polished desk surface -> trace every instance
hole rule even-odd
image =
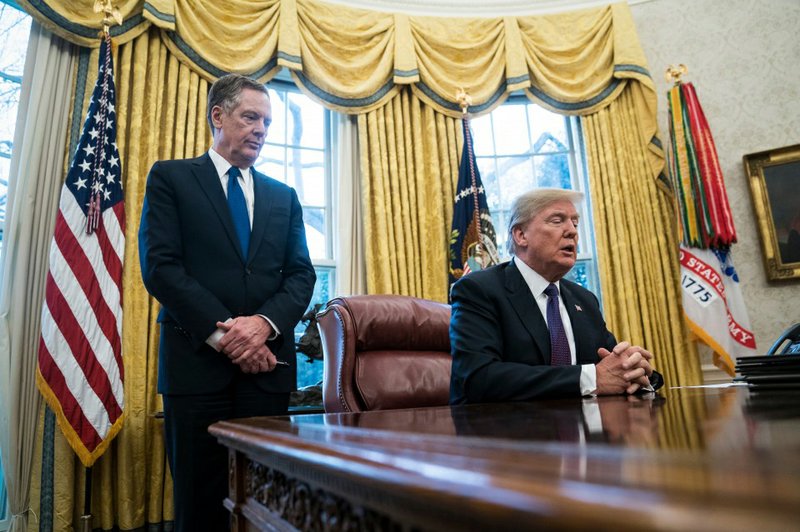
[[[296,479],[307,487],[376,511],[394,521],[420,529],[521,529],[530,528],[597,529],[754,530],[800,530],[800,392],[754,393],[743,387],[670,389],[643,397],[610,397],[350,413],[255,418],[218,423],[210,429],[234,453]]]

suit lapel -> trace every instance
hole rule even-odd
[[[253,226],[250,243],[248,262],[255,256],[263,239],[263,235],[269,219],[274,197],[274,194],[270,193],[272,186],[269,180],[265,175],[258,172],[253,169],[254,189],[254,213]]]
[[[546,323],[530,290],[519,271],[513,263],[509,262],[505,270],[505,285],[508,299],[528,332],[532,337],[547,364],[550,364],[550,336]]]
[[[587,352],[585,342],[581,342],[582,335],[578,331],[583,331],[592,330],[593,326],[589,321],[587,315],[577,297],[570,284],[562,279],[560,283],[560,293],[571,323],[575,345],[576,355],[576,364],[583,364],[596,363],[596,353]]]
[[[241,258],[242,253],[238,238],[235,231],[225,195],[223,190],[215,167],[207,152],[204,156],[198,158],[193,161],[192,171],[201,189],[207,197],[226,232],[232,244]]]

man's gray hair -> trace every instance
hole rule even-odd
[[[228,74],[218,79],[211,87],[208,94],[207,107],[207,118],[212,134],[215,130],[212,120],[212,110],[215,106],[219,106],[227,113],[232,112],[240,102],[241,93],[245,89],[249,89],[261,92],[269,96],[268,90],[264,84],[245,76],[238,74]]]
[[[576,191],[557,188],[535,188],[524,193],[515,200],[512,206],[508,227],[507,249],[511,255],[515,254],[516,248],[513,236],[513,230],[519,226],[525,226],[540,212],[549,205],[555,202],[565,200],[573,203],[576,207],[584,198],[583,192]]]

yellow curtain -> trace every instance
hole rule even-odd
[[[209,81],[228,71],[242,72],[267,82],[281,66],[291,70],[302,89],[328,106],[349,113],[362,113],[385,105],[407,84],[417,97],[440,112],[456,117],[461,113],[455,94],[463,87],[473,96],[472,113],[483,113],[502,102],[512,90],[527,89],[531,98],[561,111],[584,114],[605,105],[622,91],[622,80],[650,81],[628,6],[624,3],[553,15],[485,18],[411,16],[352,8],[317,0],[228,0],[222,8],[217,0],[126,0],[118,5],[125,21],[111,30],[116,42],[124,44],[153,25],[161,29],[160,38],[176,58]],[[89,47],[100,46],[96,35],[101,26],[101,17],[92,11],[94,0],[19,0],[23,7],[48,28],[69,41]],[[651,138],[655,131],[655,116],[647,128]]]
[[[150,167],[158,159],[193,157],[205,151],[211,143],[205,118],[207,82],[178,61],[161,41],[158,30],[153,28],[115,50],[115,80],[117,88],[118,140],[125,178],[126,228],[126,248],[123,278],[124,307],[123,338],[126,420],[122,430],[105,453],[93,466],[92,507],[95,528],[127,530],[172,520],[172,488],[164,451],[162,421],[154,416],[163,409],[156,391],[158,338],[159,330],[155,320],[159,305],[145,292],[139,267],[137,235],[146,179]],[[40,516],[42,459],[49,461],[44,467],[53,468],[53,530],[71,530],[79,527],[79,517],[83,512],[84,468],[58,429],[54,431],[52,456],[40,455],[34,463],[31,496],[33,510]],[[76,102],[76,108],[85,113],[96,76],[97,49],[89,57],[84,102]],[[37,448],[42,448],[45,436],[43,419],[37,435]],[[32,518],[29,522],[30,531],[39,526]]]
[[[678,283],[677,236],[672,198],[664,187],[655,179],[650,178],[649,154],[637,140],[641,138],[639,109],[632,91],[625,91],[605,109],[581,118],[588,160],[592,204],[605,316],[610,328],[620,338],[648,347],[656,356],[656,366],[663,370],[671,386],[676,386],[702,383],[696,348],[688,339],[680,305],[681,295]]]
[[[447,271],[449,234],[455,183],[457,179],[461,137],[459,122],[435,111],[412,96],[406,88],[381,108],[358,116],[363,198],[364,210],[369,214],[364,218],[367,263],[367,293],[387,293],[409,295],[447,302],[448,275]]]
[[[140,284],[136,237],[146,174],[155,159],[194,156],[210,145],[204,114],[208,83],[228,71],[242,72],[267,82],[281,66],[289,69],[301,90],[330,108],[358,115],[369,292],[407,294],[443,301],[447,298],[448,235],[461,141],[456,93],[462,86],[473,97],[472,114],[487,113],[516,89],[556,112],[582,116],[588,151],[604,300],[610,325],[618,336],[650,346],[671,385],[699,382],[699,366],[679,309],[678,274],[671,198],[657,186],[665,161],[657,140],[655,91],[628,7],[623,3],[558,15],[480,19],[419,17],[354,9],[313,0],[229,0],[223,10],[215,0],[125,0],[117,3],[126,22],[110,30],[119,49],[115,51],[120,129],[118,139],[125,173],[127,222],[126,233],[124,347],[126,370],[126,425],[104,457],[94,466],[95,527],[127,529],[171,519],[171,485],[165,468],[161,424],[152,415],[161,409],[155,387],[158,328],[154,322],[156,307]],[[93,0],[18,0],[22,7],[53,32],[81,46],[97,47],[101,17],[92,12]],[[73,528],[82,509],[82,471],[58,432],[55,437],[56,475],[56,528]],[[35,464],[33,501],[38,505],[42,462]],[[96,72],[96,50],[88,65],[90,87]]]

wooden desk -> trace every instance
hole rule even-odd
[[[602,529],[745,530],[797,530],[800,525],[800,392],[757,396],[742,388],[689,388],[668,390],[649,398],[602,397],[597,399],[431,408],[347,414],[329,414],[258,418],[216,423],[210,430],[230,451],[230,494],[225,503],[233,515],[233,530],[445,530]]]

